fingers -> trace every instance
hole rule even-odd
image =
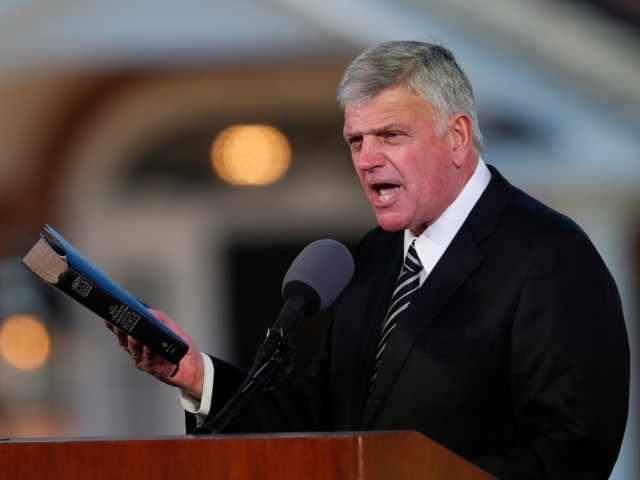
[[[164,381],[170,375],[170,364],[165,360],[140,342],[119,330],[116,333],[120,344],[129,354],[134,363],[135,367],[139,370],[152,375]]]
[[[118,335],[118,339],[121,346],[128,352],[137,368],[141,370],[146,371],[145,367],[154,360],[145,357],[145,352],[153,353],[145,347],[138,341],[122,332]]]
[[[125,350],[130,353],[131,353],[131,342],[132,338],[128,336],[128,334],[124,332],[116,327],[115,327],[113,331],[117,338],[119,345]]]
[[[128,350],[136,366],[143,364],[145,360],[144,357],[144,353],[145,347],[139,342],[131,337],[128,337]]]
[[[119,345],[129,354],[137,369],[150,374],[164,382],[182,389],[195,398],[199,398],[202,394],[202,388],[204,372],[204,362],[191,337],[175,322],[162,311],[150,309],[151,313],[170,329],[185,340],[189,344],[189,349],[181,361],[179,369],[174,365],[142,344],[114,325],[105,320],[105,325],[116,337]]]
[[[145,362],[144,355],[144,348],[142,344],[134,338],[129,336],[127,333],[112,325],[108,327],[115,335],[119,344],[124,350],[128,352],[137,366]]]

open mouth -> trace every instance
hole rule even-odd
[[[400,188],[398,185],[385,183],[375,184],[372,186],[374,190],[377,200],[382,203],[386,203],[396,196]]]

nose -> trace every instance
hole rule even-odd
[[[369,171],[384,164],[384,155],[380,147],[377,143],[375,138],[363,137],[359,151],[354,156],[354,160],[356,168],[363,171]]]

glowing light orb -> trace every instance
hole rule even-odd
[[[9,364],[20,370],[35,370],[42,367],[48,360],[50,353],[50,336],[44,325],[36,317],[26,314],[16,314],[8,317],[0,327],[0,353]]]
[[[236,125],[223,130],[216,138],[211,150],[211,160],[214,169],[221,179],[231,184],[238,185],[265,185],[273,183],[282,178],[290,166],[291,158],[291,149],[287,138],[276,128],[266,125]]]

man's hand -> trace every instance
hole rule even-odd
[[[188,343],[189,349],[180,362],[179,368],[175,376],[170,376],[176,371],[176,366],[167,361],[118,328],[105,321],[106,327],[115,334],[120,345],[132,358],[136,367],[140,370],[150,374],[167,384],[178,387],[188,395],[199,400],[202,396],[204,372],[204,362],[201,355],[190,336],[175,322],[168,317],[164,312],[150,309],[150,312],[166,325],[170,329]]]

